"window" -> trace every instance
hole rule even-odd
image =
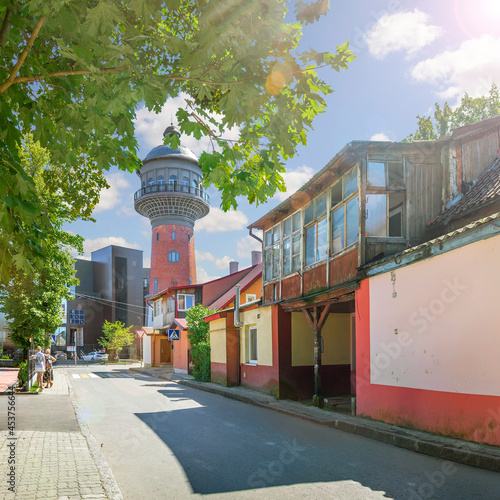
[[[159,241],[159,232],[156,232],[156,241]]]
[[[189,180],[187,177],[183,177],[181,180],[182,191],[185,192],[189,192]]]
[[[162,303],[162,299],[160,298],[154,302],[154,315],[155,317],[161,315],[163,312]]]
[[[185,311],[195,305],[194,295],[186,294],[178,294],[177,300],[178,306],[178,310],[181,311]]]
[[[154,185],[154,181],[153,178],[149,178],[148,182],[148,186],[150,186]]]
[[[322,193],[304,210],[305,238],[305,265],[311,265],[327,257],[328,253],[326,211],[326,193]],[[309,226],[306,225],[311,222]]]
[[[299,211],[264,233],[264,244],[265,248],[264,259],[264,275],[266,280],[289,274],[300,269],[301,261],[300,233],[301,225],[301,212]]]
[[[172,231],[171,234],[171,239],[174,240],[176,239],[176,235],[175,231]]]
[[[192,234],[188,233],[187,238],[188,244],[191,240],[191,235]]]
[[[148,278],[143,278],[143,286],[144,288],[148,288],[149,282]]]
[[[390,237],[403,237],[403,216],[404,192],[397,191],[380,194],[367,194],[366,208],[367,212],[366,229],[367,236]]]
[[[173,175],[169,177],[169,189],[175,191],[177,186],[177,177]]]
[[[248,362],[256,364],[257,362],[257,329],[254,325],[248,328]]]
[[[348,172],[337,182],[331,188],[332,207],[333,207],[331,219],[332,231],[332,252],[336,253],[353,244],[358,241],[359,208],[358,185],[358,168],[357,166]]]
[[[179,262],[180,260],[180,256],[179,252],[173,250],[169,252],[168,253],[168,261],[171,262]]]
[[[257,298],[256,294],[246,294],[245,301],[246,299],[246,303],[255,301]]]
[[[366,208],[366,235],[376,237],[404,237],[404,222],[405,188],[403,163],[400,161],[368,161]]]
[[[158,176],[157,184],[161,186],[164,186],[166,182],[165,181],[165,177],[161,176],[159,178]]]
[[[158,278],[155,278],[154,281],[154,292],[157,292],[158,290]]]

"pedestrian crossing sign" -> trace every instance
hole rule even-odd
[[[168,331],[168,340],[179,340],[180,336],[180,330],[170,329]]]
[[[55,336],[56,338],[55,334],[52,334],[50,335],[51,345],[55,345],[56,341]]]

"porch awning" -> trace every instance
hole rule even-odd
[[[354,300],[354,294],[357,289],[359,289],[359,281],[352,281],[336,287],[309,295],[283,301],[281,304],[282,308],[287,312],[299,311],[307,307],[325,305],[331,303],[337,303],[348,302]]]

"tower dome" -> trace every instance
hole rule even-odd
[[[141,187],[134,195],[134,206],[136,211],[150,220],[153,232],[151,253],[150,292],[155,292],[170,286],[196,284],[196,275],[194,255],[194,237],[193,230],[195,221],[207,215],[210,209],[209,199],[203,188],[203,174],[195,154],[189,149],[180,145],[176,150],[166,145],[159,145],[151,150],[143,161],[140,171]],[[174,133],[181,135],[175,126],[168,126],[163,136]]]

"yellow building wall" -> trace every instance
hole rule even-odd
[[[226,318],[219,318],[221,319],[214,320],[210,322],[210,336],[211,358],[211,362],[222,363],[226,363]]]
[[[262,294],[262,281],[260,277],[246,289],[240,293],[240,304],[246,304],[246,294],[253,294],[256,296],[256,300],[260,298]],[[232,301],[224,308],[234,308],[234,301]]]
[[[270,307],[251,309],[250,311],[240,311],[240,320],[244,325],[240,330],[241,339],[240,348],[240,355],[243,362],[248,362],[248,327],[253,326],[257,326],[257,357],[258,365],[269,366],[273,366],[272,349],[272,319]]]
[[[323,343],[322,364],[350,364],[350,316],[348,313],[336,314],[330,313],[322,330]],[[314,364],[314,334],[305,317],[302,312],[292,312],[292,366],[309,366]]]

